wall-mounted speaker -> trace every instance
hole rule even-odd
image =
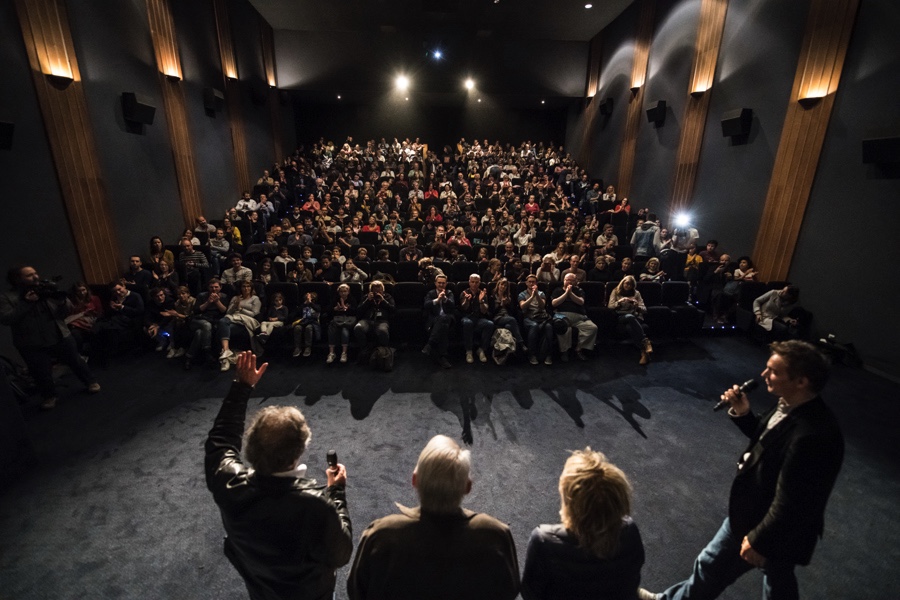
[[[249,85],[251,101],[256,105],[262,105],[266,103],[268,92],[268,87],[263,81],[254,81]]]
[[[126,121],[144,125],[151,125],[153,122],[156,108],[149,103],[146,98],[141,97],[134,93],[130,92],[123,92],[122,96],[123,116]]]
[[[14,124],[7,122],[0,122],[0,149],[5,150],[11,150],[14,130]]]
[[[599,110],[601,115],[607,116],[611,115],[613,108],[613,100],[611,97],[607,97],[599,106]]]
[[[646,110],[648,122],[653,123],[658,127],[664,125],[667,110],[666,107],[666,101],[659,100],[652,107]]]
[[[721,119],[722,133],[724,137],[736,137],[749,135],[751,127],[753,115],[752,109],[748,108],[739,108],[723,112],[722,121]]]
[[[211,87],[206,87],[203,91],[204,108],[209,111],[221,111],[224,106],[224,95],[222,91]]]
[[[887,138],[866,139],[862,140],[862,155],[864,164],[873,164],[884,165],[900,163],[900,137],[885,137]]]

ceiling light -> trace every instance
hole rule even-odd
[[[479,103],[483,102],[482,101],[482,99],[480,98],[476,101]]]
[[[434,59],[439,60],[443,57],[442,51],[440,50],[435,50],[433,53],[433,55]]]
[[[395,83],[398,90],[405,91],[409,86],[409,80],[405,75],[401,75],[396,78]]]
[[[545,104],[545,100],[541,100],[541,103],[542,105]]]
[[[475,83],[473,79],[469,78],[465,80],[465,87],[467,90],[471,90],[475,87]]]
[[[339,100],[341,99],[341,95],[337,95],[337,99]]]
[[[593,5],[589,3],[584,5],[585,9],[590,9],[594,6]]]

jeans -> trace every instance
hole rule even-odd
[[[354,326],[354,333],[357,344],[361,350],[365,348],[369,345],[369,337],[373,331],[378,346],[390,346],[389,325],[388,321],[379,321],[361,320]]]
[[[525,343],[519,328],[518,323],[514,317],[510,316],[496,317],[494,321],[497,328],[503,328],[507,329],[511,332],[517,343],[520,346]]]
[[[669,588],[659,596],[661,600],[711,600],[717,597],[740,576],[755,568],[740,557],[741,540],[732,531],[727,517],[718,532],[696,559],[690,578]],[[775,563],[770,562],[763,569],[764,577],[763,600],[799,600],[799,594],[793,564]]]
[[[186,355],[190,358],[196,357],[200,351],[208,351],[211,346],[211,340],[213,325],[210,321],[203,319],[196,318],[190,322],[190,329],[193,335],[190,346]]]
[[[494,328],[494,323],[488,319],[466,316],[461,319],[463,334],[463,339],[465,350],[470,353],[473,349],[475,333],[480,336],[480,340],[479,345],[481,349],[486,351],[490,349],[490,343]]]
[[[553,340],[553,330],[551,322],[548,320],[542,323],[539,323],[526,318],[524,324],[528,341],[529,352],[541,361],[545,360],[551,351]]]
[[[346,326],[340,326],[333,321],[329,323],[328,330],[328,339],[329,345],[334,346],[339,344],[344,345],[348,345],[350,340],[350,333],[353,327],[353,324]]]
[[[429,333],[428,344],[432,349],[436,356],[446,356],[448,351],[450,330],[455,322],[455,318],[452,315],[444,314],[431,319],[427,326]]]
[[[632,314],[620,314],[618,317],[618,323],[623,326],[627,333],[632,344],[639,349],[643,349],[643,341],[646,337],[645,329],[646,325],[638,318]]]
[[[54,359],[68,366],[85,386],[97,382],[87,365],[78,353],[75,339],[70,335],[60,340],[57,344],[47,347],[17,347],[43,398],[51,398],[57,396],[52,375],[52,367]]]

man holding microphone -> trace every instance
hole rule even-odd
[[[798,599],[799,595],[794,565],[809,565],[817,539],[823,534],[825,506],[843,461],[844,441],[837,420],[819,395],[828,378],[829,366],[824,356],[808,342],[787,341],[770,344],[772,353],[762,374],[769,392],[779,397],[778,406],[759,416],[752,412],[746,395],[736,385],[722,394],[721,400],[730,404],[729,417],[751,441],[739,460],[729,499],[729,514],[713,539],[697,558],[691,577],[658,595],[640,589],[640,600],[698,600],[715,598],[739,577],[755,567],[764,572],[764,597],[769,600]]]
[[[245,433],[244,424],[247,403],[253,388],[267,369],[267,362],[257,369],[253,352],[242,352],[237,359],[237,377],[223,403],[205,445],[205,468],[207,485],[220,509],[225,531],[224,552],[244,579],[252,600],[298,599],[330,599],[333,595],[337,569],[349,562],[353,549],[351,524],[345,498],[346,471],[343,465],[336,464],[327,470],[327,487],[306,478],[306,465],[299,462],[310,440],[310,430],[302,413],[291,405],[266,407],[254,416]],[[243,450],[248,466],[242,457],[242,433],[245,441]]]

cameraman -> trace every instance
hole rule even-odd
[[[55,284],[41,281],[37,272],[32,266],[12,267],[8,272],[7,279],[12,289],[0,295],[0,323],[11,327],[15,346],[25,362],[43,397],[41,408],[48,410],[56,407],[57,395],[52,376],[53,361],[57,360],[70,367],[73,373],[86,385],[90,393],[100,392],[100,387],[84,360],[79,356],[75,342],[63,320],[66,315],[67,309],[64,297],[57,296]]]

